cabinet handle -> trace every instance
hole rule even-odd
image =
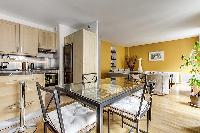
[[[35,101],[30,101],[25,103],[25,108],[29,107],[35,103]]]
[[[14,103],[16,104],[13,104],[9,106],[8,107],[9,110],[15,110],[19,108],[19,103]]]
[[[15,103],[9,106],[8,107],[9,110],[14,110],[19,109],[19,103]],[[27,101],[29,102],[25,102],[25,108],[29,107],[35,103],[35,101]]]

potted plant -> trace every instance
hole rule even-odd
[[[131,71],[133,71],[136,65],[137,57],[136,55],[132,57],[127,57],[125,58],[126,64],[130,70]]]
[[[191,105],[193,105],[199,107],[200,107],[200,78],[199,74],[200,68],[200,42],[196,41],[194,45],[189,56],[184,56],[183,54],[181,58],[184,62],[185,63],[181,65],[181,67],[185,67],[189,69],[189,71],[192,75],[192,76],[189,80],[189,84],[191,87],[191,95],[190,93]]]

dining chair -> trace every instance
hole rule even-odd
[[[149,83],[145,85],[143,85],[145,86],[139,89],[143,90],[143,92],[141,97],[129,96],[122,99],[115,103],[110,105],[108,111],[108,132],[110,132],[110,113],[114,113],[122,117],[122,127],[123,129],[123,124],[125,124],[131,127],[131,130],[128,132],[131,132],[135,128],[137,133],[142,132],[148,132],[149,128],[149,124],[151,111],[152,101],[152,92],[150,92],[146,94],[145,93],[148,87],[151,88],[148,90],[153,90],[153,83]],[[147,131],[145,131],[139,128],[139,122],[146,114],[147,116]],[[134,125],[124,121],[124,118],[130,121],[131,122],[136,123],[136,128]]]
[[[54,88],[55,89],[51,89],[44,87],[43,87],[38,83],[36,83],[37,89],[38,94],[41,107],[43,116],[44,124],[44,133],[48,132],[47,131],[47,127],[51,132],[56,133],[78,133],[87,132],[94,128],[96,124],[96,115],[95,111],[83,106],[77,102],[72,103],[68,105],[63,105],[65,106],[60,105],[60,98],[61,96],[59,91]],[[51,102],[54,101],[57,108],[49,110],[48,105],[46,108],[45,106],[43,94],[44,93],[42,92],[54,94],[53,95],[54,100],[49,101]]]
[[[97,73],[89,73],[85,74],[82,74],[82,82],[83,84],[88,83],[92,83],[97,82]]]
[[[147,93],[153,95],[155,90],[156,81],[152,80],[148,78],[149,75],[142,73],[138,73],[134,75],[139,75],[137,76],[141,79],[136,83],[144,83],[146,86],[149,86],[150,83],[152,86],[152,88],[148,87],[146,87],[145,92],[145,94]],[[132,94],[132,96],[134,96],[140,98],[142,96],[143,92],[143,90],[141,89],[137,91]],[[134,79],[134,76],[130,76],[129,79],[130,80],[136,82],[132,79]],[[151,115],[152,117],[151,112],[151,107],[149,112],[150,112],[149,116],[150,116],[149,118],[151,122]],[[151,106],[153,102],[153,99],[151,99]],[[145,97],[144,95],[144,100],[145,98]]]
[[[133,83],[138,84],[142,82],[144,83],[147,82],[146,75],[144,74],[137,73],[135,74],[129,74],[128,79],[130,81],[135,82]],[[143,92],[143,90],[141,89],[137,91],[132,94],[132,96],[139,97],[141,97]]]

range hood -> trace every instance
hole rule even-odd
[[[50,49],[48,49],[38,48],[38,51],[44,53],[55,53],[57,52]]]

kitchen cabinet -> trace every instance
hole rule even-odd
[[[52,52],[56,52],[56,46],[57,48],[56,41],[56,33],[38,29],[28,26],[0,19],[0,53],[9,54],[16,54],[27,55],[36,56],[38,53],[38,48],[45,50],[51,51]]]
[[[69,35],[70,36],[65,37],[65,45],[67,45],[72,44],[73,48],[73,82],[81,82],[82,80],[82,74],[95,73],[97,73],[98,72],[97,67],[97,42],[96,33],[91,32],[84,29],[83,29],[76,32]]]
[[[23,25],[20,25],[20,53],[27,55],[29,55],[36,56],[38,52],[38,29],[31,27]]]
[[[1,45],[0,49],[0,53],[4,53],[8,54],[17,53],[19,48],[19,24],[3,20],[0,20],[0,47]]]
[[[55,51],[56,49],[56,33],[51,32],[47,32],[47,46],[50,50]]]
[[[0,76],[0,117],[0,121],[7,120],[11,118],[14,118],[19,116],[19,102],[18,104],[19,98],[19,81],[25,81],[25,96],[26,110],[26,114],[33,112],[39,111],[40,109],[40,105],[37,92],[36,86],[36,82],[39,82],[43,87],[45,84],[45,78],[44,74],[35,74],[31,75],[20,75],[4,76]],[[43,98],[45,97],[45,93],[43,93]]]
[[[39,46],[37,46],[41,49],[45,50],[49,50],[53,52],[55,52],[56,48],[56,33],[42,30],[39,30]]]
[[[46,44],[47,41],[45,40],[47,39],[46,36],[46,31],[42,30],[39,30],[39,37],[38,42],[39,40],[38,45],[38,47],[44,49],[47,47]]]

